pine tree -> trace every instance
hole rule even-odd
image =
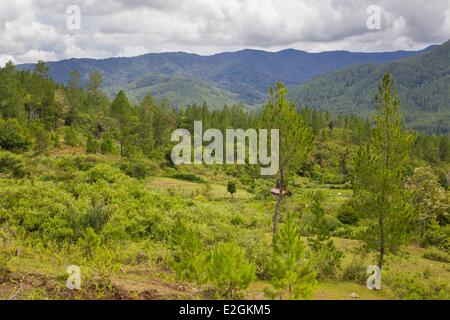
[[[279,170],[277,178],[280,192],[278,196],[273,218],[273,234],[276,235],[278,227],[278,223],[281,205],[283,199],[288,178],[295,170],[300,168],[302,162],[312,149],[313,143],[313,136],[311,131],[304,123],[301,117],[297,112],[294,104],[290,103],[286,98],[287,90],[282,83],[277,83],[276,88],[270,88],[269,92],[270,96],[262,111],[262,118],[261,116],[262,127],[266,129],[279,129]]]
[[[131,107],[127,97],[124,91],[120,90],[115,98],[112,102],[111,107],[111,112],[112,116],[116,118],[119,121],[120,135],[119,139],[120,143],[120,152],[123,157],[125,153],[126,146],[129,136],[129,125],[131,113]]]
[[[0,115],[1,115],[7,118],[17,118],[22,125],[26,122],[26,114],[24,106],[25,100],[25,93],[23,88],[17,78],[17,71],[13,62],[12,61],[8,61],[3,68],[0,69]]]
[[[78,114],[81,108],[82,102],[82,91],[80,87],[81,86],[80,81],[81,81],[80,74],[77,70],[72,70],[70,74],[70,79],[68,83],[67,92],[67,97],[69,105],[69,110],[66,117],[66,125],[70,125],[76,123],[78,119]]]
[[[241,290],[246,289],[255,278],[255,266],[246,260],[244,250],[234,243],[221,243],[213,250],[208,258],[208,279],[215,287],[218,291],[219,295],[229,299],[238,297]]]
[[[171,240],[173,255],[169,262],[176,273],[178,278],[182,280],[193,281],[199,286],[206,282],[206,256],[204,253],[204,247],[198,235],[187,227],[181,220],[177,220],[171,234]]]
[[[50,137],[48,131],[44,129],[41,125],[36,125],[33,129],[33,135],[35,139],[35,149],[38,154],[45,154],[48,150],[50,143]]]
[[[308,239],[308,244],[311,250],[311,259],[314,269],[317,273],[318,277],[332,277],[336,275],[336,273],[340,267],[341,260],[343,255],[336,247],[333,240],[331,238],[331,231],[326,219],[326,213],[322,205],[324,198],[323,194],[320,192],[316,192],[311,195],[312,203],[309,208],[312,218],[307,229],[311,235]]]
[[[105,115],[105,110],[106,98],[101,91],[101,87],[103,82],[103,78],[102,73],[98,71],[93,71],[90,75],[88,83],[86,85],[87,92],[88,94],[89,104],[92,105],[95,111],[95,123],[96,139],[100,138],[101,128],[100,120]]]
[[[94,154],[97,153],[98,149],[98,144],[94,137],[93,138],[90,134],[87,139],[86,148],[86,153],[90,154]]]
[[[153,117],[154,139],[155,143],[155,147],[162,149],[170,143],[171,132],[175,129],[176,125],[176,115],[175,111],[171,108],[168,99],[164,99],[158,103],[158,104]]]
[[[139,107],[139,144],[145,156],[150,156],[154,148],[153,122],[154,114],[156,107],[156,103],[154,97],[149,93],[142,101]]]
[[[309,299],[316,284],[316,273],[312,270],[310,262],[306,258],[305,245],[300,237],[300,233],[294,216],[290,214],[273,240],[273,248],[271,264],[272,280],[272,287],[266,290],[267,295],[273,298],[278,297],[281,299],[284,297],[291,299]]]
[[[378,265],[381,270],[385,255],[397,251],[398,247],[406,241],[409,230],[411,216],[404,188],[404,172],[414,139],[414,135],[405,131],[399,111],[399,102],[397,90],[393,90],[393,78],[387,73],[380,84],[378,93],[375,98],[378,113],[375,117],[376,126],[373,130],[369,144],[359,150],[355,164],[355,170],[353,178],[353,185],[355,196],[362,205],[360,211],[366,214],[370,222],[366,232],[363,237],[367,249],[378,253]]]

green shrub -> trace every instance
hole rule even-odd
[[[97,234],[93,228],[87,228],[85,232],[83,237],[78,240],[79,245],[80,245],[84,252],[87,256],[92,257],[99,248],[101,243],[101,239],[99,235]]]
[[[271,264],[272,282],[272,288],[266,289],[266,294],[272,298],[281,298],[286,297],[289,299],[311,298],[310,297],[316,284],[316,275],[311,266],[310,262],[306,257],[305,246],[300,236],[296,221],[290,213],[285,222],[281,227],[273,242],[273,248]]]
[[[437,225],[431,225],[427,231],[425,233],[420,242],[421,246],[426,247],[432,246],[447,250],[450,248],[450,243],[448,235],[444,232],[444,228],[441,227]]]
[[[356,258],[354,258],[350,264],[345,267],[344,266],[342,277],[344,280],[348,280],[355,281],[363,286],[366,282],[368,277],[367,272],[367,267],[364,263],[362,259]]]
[[[131,177],[138,179],[143,179],[149,176],[156,175],[159,171],[158,165],[151,161],[147,159],[138,158],[140,159],[134,159],[126,160],[122,161],[119,165],[122,172]]]
[[[309,241],[311,249],[311,260],[313,268],[317,274],[317,278],[335,278],[337,274],[341,267],[341,263],[343,256],[342,252],[338,250],[332,240],[329,240],[325,242],[319,242]]]
[[[319,193],[312,194],[313,201],[309,209],[312,216],[309,227],[309,232],[312,236],[307,239],[311,252],[311,259],[313,268],[316,272],[319,278],[327,278],[335,277],[337,272],[340,268],[340,266],[343,255],[336,247],[331,237],[331,232],[335,230],[340,223],[337,219],[326,214],[324,208],[322,207],[323,195]]]
[[[435,248],[430,248],[423,254],[423,258],[434,261],[449,263],[450,261],[448,254],[439,250]]]
[[[206,282],[206,256],[203,254],[204,250],[203,245],[198,235],[191,230],[190,231],[181,220],[177,220],[171,234],[171,240],[173,255],[169,262],[176,273],[178,279],[190,281],[196,281],[198,286]]]
[[[32,139],[23,127],[19,123],[17,119],[9,119],[5,120],[0,117],[0,148],[8,151],[15,152],[24,152],[28,150],[32,144]]]
[[[216,290],[216,294],[222,297],[230,299],[235,298],[239,298],[241,295],[241,290],[246,289],[255,278],[255,266],[246,260],[244,250],[234,243],[220,243],[213,251],[208,258],[208,281],[213,285]]]
[[[91,200],[91,203],[87,210],[85,217],[85,225],[87,228],[91,228],[97,233],[99,233],[110,219],[112,214],[112,210],[110,206],[106,202],[104,199],[95,199],[95,198]]]
[[[74,147],[78,146],[80,144],[80,140],[77,133],[75,129],[71,127],[66,127],[64,131],[64,141],[66,145]]]
[[[8,238],[10,238],[10,234],[9,234],[2,229],[0,229],[0,282],[2,282],[2,278],[9,272],[8,263],[9,262],[11,258],[11,254],[8,249],[7,242],[8,244]]]
[[[341,223],[349,225],[356,225],[358,221],[358,216],[357,212],[353,206],[349,203],[345,203],[339,210],[337,216],[338,219]]]
[[[342,223],[335,217],[329,214],[325,214],[324,218],[324,222],[326,225],[328,229],[329,234],[330,234],[339,228],[342,227]]]
[[[335,229],[332,233],[332,236],[340,238],[351,239],[355,238],[351,227],[345,225]]]
[[[269,280],[272,276],[271,269],[270,271],[271,265],[271,259],[272,249],[270,245],[266,245],[262,244],[258,237],[258,243],[248,249],[249,253],[250,260],[254,262],[256,269],[256,276],[261,280]]]
[[[425,279],[423,274],[411,274],[403,273],[400,275],[392,275],[386,278],[386,281],[390,288],[400,299],[407,300],[450,300],[450,287],[449,282],[430,278]]]
[[[227,188],[227,192],[231,194],[232,198],[234,196],[234,192],[235,194],[237,190],[236,186],[236,183],[233,181],[228,181]]]
[[[29,172],[26,167],[25,162],[22,157],[6,151],[0,151],[0,175],[6,175],[7,177],[22,178],[29,174]]]
[[[100,152],[103,154],[111,154],[115,152],[114,143],[110,136],[106,136],[101,140],[100,147]]]
[[[118,180],[120,180],[123,175],[120,171],[120,170],[107,164],[97,164],[97,165],[88,171],[88,181],[91,183],[95,183],[100,181],[104,181],[109,183],[113,183]]]
[[[193,174],[187,173],[175,173],[177,174],[173,174],[171,177],[175,179],[188,181],[198,183],[205,183],[205,180],[202,178]]]
[[[243,225],[244,223],[244,221],[242,217],[238,215],[234,215],[236,216],[233,216],[230,222],[231,222],[231,224],[236,226],[239,225]]]
[[[98,143],[96,139],[90,135],[89,135],[87,139],[86,148],[86,153],[90,154],[94,154],[97,153],[98,149]]]
[[[49,147],[50,143],[50,136],[47,130],[40,126],[36,126],[33,130],[33,134],[35,139],[35,149],[38,154],[42,154],[46,153]]]
[[[60,146],[60,140],[59,135],[55,132],[53,132],[50,136],[50,140],[52,145],[54,146],[52,147],[59,148]]]

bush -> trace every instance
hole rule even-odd
[[[7,243],[11,235],[6,232],[2,229],[0,229],[0,283],[2,282],[2,278],[9,272],[8,263],[11,258],[11,253],[9,252]]]
[[[345,225],[335,229],[332,233],[332,236],[339,238],[341,238],[350,239],[355,238],[351,227]]]
[[[95,183],[101,181],[105,181],[109,183],[113,183],[121,178],[123,175],[120,171],[120,170],[116,168],[106,164],[98,164],[93,168],[88,171],[88,181],[91,183]]]
[[[10,152],[0,151],[0,174],[6,175],[7,177],[22,178],[29,174],[28,170],[26,168],[23,158]]]
[[[169,263],[176,273],[178,279],[190,281],[196,281],[198,287],[206,281],[206,270],[205,266],[206,258],[203,252],[204,250],[203,245],[198,235],[191,230],[190,231],[181,220],[178,219],[172,231],[171,239],[173,255],[172,259],[170,259]]]
[[[311,216],[309,227],[308,225],[309,232],[312,236],[307,239],[311,252],[311,259],[313,268],[316,272],[318,277],[323,278],[330,277],[334,277],[339,269],[343,255],[336,247],[331,237],[331,231],[334,231],[340,223],[333,217],[326,214],[324,209],[322,206],[323,194],[319,193],[315,193],[311,196],[313,201],[309,209]]]
[[[101,242],[101,240],[100,236],[96,234],[95,230],[92,228],[87,228],[85,232],[83,237],[78,240],[80,241],[78,241],[84,252],[87,256],[92,257],[96,251],[97,251],[100,246]]]
[[[114,143],[110,136],[106,136],[101,140],[100,147],[100,152],[103,154],[110,154],[114,153]]]
[[[444,228],[441,227],[437,225],[431,225],[430,227],[425,233],[423,237],[420,242],[421,246],[426,247],[432,246],[447,250],[450,248],[450,242],[448,236],[443,230]]]
[[[444,252],[442,252],[439,250],[435,248],[430,248],[423,254],[423,258],[434,261],[442,262],[446,263],[450,262],[448,255]]]
[[[19,123],[17,119],[12,119],[4,120],[0,118],[0,148],[8,151],[15,152],[23,152],[27,151],[30,147],[32,143],[32,139],[25,130]]]
[[[122,161],[119,165],[122,172],[131,177],[138,179],[143,179],[149,176],[154,175],[158,173],[159,169],[158,165],[149,160],[145,159],[134,159],[132,160],[126,160]]]
[[[52,143],[53,147],[58,148],[60,147],[60,141],[58,133],[55,132],[51,134],[50,137],[51,145]]]
[[[86,153],[90,154],[94,154],[97,153],[98,149],[98,143],[96,139],[90,135],[89,135],[87,139],[86,148]]]
[[[328,240],[330,241],[320,243],[316,242],[309,241],[312,250],[311,257],[312,264],[313,268],[316,272],[318,278],[334,278],[341,266],[341,261],[344,255],[337,249],[332,240]]]
[[[281,227],[273,242],[273,248],[271,264],[272,281],[272,288],[266,289],[266,294],[273,298],[282,298],[286,296],[290,299],[309,298],[316,284],[316,275],[312,268],[309,260],[305,258],[305,246],[299,234],[297,224],[292,215],[290,214],[285,222]]]
[[[386,281],[389,285],[391,289],[400,299],[409,300],[446,300],[450,299],[450,284],[446,281],[441,281],[434,279],[425,279],[424,274],[406,274],[402,273],[401,275],[394,275],[387,278]]]
[[[64,141],[66,145],[74,147],[78,146],[80,143],[78,135],[75,129],[71,127],[66,127],[64,131]]]
[[[188,181],[198,183],[205,183],[205,180],[202,178],[193,174],[187,173],[175,173],[177,174],[173,174],[171,177],[175,179]]]
[[[344,280],[348,280],[355,281],[362,285],[366,283],[368,277],[367,272],[367,266],[363,263],[362,259],[354,258],[350,264],[345,267],[344,266],[342,277]]]
[[[244,223],[244,221],[242,217],[238,215],[236,215],[232,217],[231,221],[230,221],[232,225],[238,226],[239,225],[243,225]]]
[[[215,288],[218,295],[222,297],[230,299],[235,298],[239,298],[241,293],[240,291],[246,289],[255,278],[255,267],[252,263],[248,262],[245,258],[244,250],[234,243],[231,244],[221,243],[213,251],[208,258],[208,280]]]
[[[99,233],[110,219],[112,214],[111,208],[104,199],[95,199],[95,198],[91,200],[91,203],[86,213],[85,218],[85,223],[84,223],[87,228],[92,228],[95,232]]]
[[[38,154],[42,154],[46,153],[49,147],[50,143],[50,136],[47,130],[46,130],[40,126],[36,126],[33,130],[33,134],[35,138],[35,149]]]
[[[256,268],[256,276],[261,280],[269,280],[272,276],[270,268],[272,249],[270,245],[266,245],[262,244],[258,238],[259,241],[254,245],[249,248],[249,256],[255,264]]]
[[[237,190],[236,186],[236,183],[233,181],[228,181],[227,188],[227,192],[231,194],[232,198],[234,196],[234,192],[235,194]]]
[[[357,212],[353,206],[349,203],[345,203],[339,210],[337,216],[338,219],[341,223],[349,225],[356,225],[358,221],[358,216]]]

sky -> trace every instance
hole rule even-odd
[[[151,52],[183,51],[206,55],[227,51],[235,51],[247,48],[275,51],[290,48],[312,52],[339,50],[366,52],[422,49],[430,45],[443,43],[450,38],[450,0],[144,0],[0,0],[0,66],[11,59],[17,64],[39,61],[53,61],[76,57],[101,58],[121,56],[134,56]]]

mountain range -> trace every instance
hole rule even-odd
[[[124,57],[101,59],[76,58],[49,63],[49,72],[52,79],[65,85],[68,81],[70,72],[74,69],[80,71],[82,82],[86,82],[91,72],[98,71],[102,72],[104,79],[103,89],[112,98],[121,88],[126,91],[131,101],[138,102],[150,91],[158,98],[167,97],[173,106],[178,107],[189,104],[201,104],[205,102],[212,108],[220,108],[224,105],[239,103],[256,108],[266,100],[268,87],[279,81],[284,82],[290,91],[289,98],[296,102],[298,106],[307,106],[318,109],[366,115],[373,111],[372,102],[379,81],[385,71],[392,71],[400,92],[400,96],[407,112],[407,121],[414,127],[425,130],[450,126],[442,122],[448,114],[449,109],[450,59],[449,42],[439,46],[431,46],[419,51],[406,51],[371,53],[358,53],[343,51],[336,51],[313,53],[291,49],[275,52],[247,49],[235,52],[228,52],[205,56],[183,52],[161,53],[151,53],[135,57]],[[18,69],[33,69],[33,64],[18,65]]]
[[[310,53],[291,49],[277,52],[270,52],[248,49],[236,52],[223,53],[207,56],[203,56],[181,52],[167,53],[151,53],[136,57],[97,59],[70,59],[49,63],[51,78],[57,82],[67,84],[71,70],[76,69],[80,72],[83,81],[87,81],[90,72],[98,70],[102,72],[104,77],[104,89],[111,97],[121,89],[126,90],[132,100],[139,101],[149,90],[158,97],[168,97],[175,106],[206,101],[213,107],[222,107],[224,103],[241,102],[251,106],[259,105],[266,99],[268,87],[279,81],[284,82],[288,88],[293,88],[319,75],[350,66],[371,63],[379,64],[413,56],[433,48],[429,47],[421,51],[403,51],[383,53],[355,53],[343,51],[337,51],[318,53]],[[18,66],[23,69],[32,69],[34,64]]]

